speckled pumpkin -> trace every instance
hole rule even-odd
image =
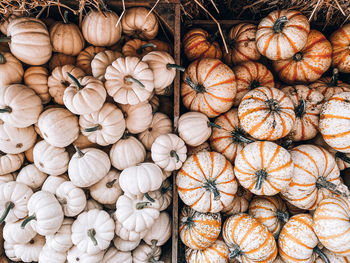
[[[235,196],[232,202],[226,207],[221,211],[226,215],[234,215],[239,213],[243,213],[247,211],[249,206],[249,203],[253,196],[253,194],[248,190],[239,185]]]
[[[203,250],[195,250],[190,248],[186,249],[185,255],[187,263],[195,263],[199,262],[204,263],[226,263],[228,259],[229,255],[229,250],[227,246],[224,241],[217,239],[214,244],[207,248]]]
[[[332,263],[349,263],[350,261],[350,256],[343,256],[345,257],[336,254],[332,252],[324,247],[322,250],[323,253],[327,256],[328,260]],[[315,261],[315,263],[322,263],[324,262],[322,258],[318,257]]]
[[[350,51],[349,47],[350,43],[350,24],[347,24],[335,31],[330,37],[330,41],[332,45],[332,66],[338,68],[340,72],[349,73],[350,73]]]

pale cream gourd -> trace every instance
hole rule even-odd
[[[15,256],[14,247],[13,249],[14,244],[10,243],[6,241],[5,240],[4,245],[5,253],[7,257],[11,260],[17,262],[22,260],[20,259]]]
[[[8,173],[10,174],[5,174],[0,176],[0,184],[7,183],[7,182],[16,181],[17,173]]]
[[[78,187],[75,186],[72,182],[68,181],[66,181],[59,185],[59,186],[56,190],[55,194],[57,199],[61,205],[64,215],[68,217],[72,217],[76,216],[81,213],[84,209],[86,205],[86,197],[84,191]]]
[[[24,155],[23,153],[15,154],[8,154],[0,153],[0,175],[3,175],[14,172],[20,168],[24,161]]]
[[[171,236],[172,228],[171,220],[169,214],[166,212],[161,212],[159,216],[155,221],[153,225],[148,231],[143,240],[149,245],[161,246],[165,244]]]
[[[117,142],[113,145],[111,149],[109,154],[112,166],[119,170],[123,170],[127,168],[138,164],[144,161],[146,156],[146,151],[142,143],[136,138],[132,136],[125,135]]]
[[[124,240],[118,236],[115,236],[114,240],[113,238],[113,243],[116,248],[120,251],[126,252],[134,250],[140,243],[141,240],[132,241]]]
[[[154,82],[153,73],[147,63],[142,61],[138,58],[134,57],[121,57],[116,60],[111,65],[107,67],[105,75],[106,82],[105,83],[105,87],[109,95],[113,98],[115,102],[122,104],[127,104],[134,105],[145,101],[149,99],[154,89]]]
[[[48,81],[49,93],[54,100],[57,104],[64,105],[63,98],[64,92],[67,87],[74,83],[72,79],[69,77],[67,73],[69,73],[76,78],[79,78],[85,76],[85,75],[84,71],[80,68],[70,64],[67,65],[59,66],[58,66],[52,70],[51,74],[48,79]]]
[[[4,222],[8,223],[12,223],[27,216],[28,214],[27,203],[30,197],[32,196],[33,192],[28,186],[24,184],[19,182],[12,181],[6,183],[0,184],[0,215],[1,213],[0,223]]]
[[[86,206],[84,210],[84,212],[86,212],[90,210],[97,209],[102,210],[102,205],[98,203],[98,202],[93,199],[88,199],[87,202]]]
[[[252,199],[253,195],[250,191],[246,189],[239,185],[235,196],[232,202],[226,207],[221,211],[226,215],[234,215],[238,213],[243,213],[248,211],[250,200]]]
[[[187,248],[185,252],[186,262],[191,263],[207,261],[210,262],[224,263],[228,262],[229,252],[229,250],[226,244],[220,239],[218,239],[209,247],[202,250],[194,250],[190,248]]]
[[[88,46],[88,47],[81,51],[78,55],[76,61],[76,66],[82,69],[86,74],[91,76],[92,74],[91,62],[95,56],[97,54],[105,50],[105,48],[101,47],[92,46]]]
[[[62,253],[55,250],[51,247],[46,244],[42,247],[42,248],[39,255],[38,262],[39,263],[65,263],[66,261],[67,256],[66,253]]]
[[[111,46],[118,42],[121,37],[122,29],[121,22],[116,27],[119,17],[115,12],[103,10],[104,11],[91,10],[84,18],[82,25],[82,32],[86,41],[93,45],[98,46]]]
[[[129,36],[133,36],[135,38],[147,39],[147,40],[155,38],[158,32],[158,27],[159,27],[157,18],[155,14],[148,9],[144,7],[135,7],[133,8],[127,9],[121,21],[122,29],[123,29],[123,33]]]
[[[114,236],[114,231],[115,225],[113,220],[106,211],[102,210],[95,209],[87,212],[84,212],[79,215],[72,225],[72,240],[73,244],[77,246],[79,250],[83,251],[90,255],[94,255],[107,248]]]
[[[49,108],[43,112],[40,116],[38,123],[39,129],[42,134],[44,139],[50,144],[57,147],[66,147],[78,138],[79,133],[78,118],[66,109],[60,108]]]
[[[159,207],[159,211],[162,211],[168,208],[170,205],[172,201],[172,186],[169,179],[164,178],[164,175],[163,178],[164,180],[161,186],[158,190],[154,191],[148,193],[150,197],[158,202],[159,202],[160,206]]]
[[[24,73],[24,82],[27,87],[35,91],[37,95],[41,98],[42,103],[44,104],[48,103],[51,99],[51,97],[49,93],[48,80],[49,75],[48,71],[45,67],[39,66],[32,66],[27,69]]]
[[[23,85],[19,84],[15,84],[8,86],[4,86],[0,88],[0,118],[6,123],[14,127],[20,128],[24,128],[29,126],[37,122],[40,114],[43,108],[40,97],[32,90]]]
[[[6,14],[5,13],[3,19],[0,23],[0,31],[1,31],[3,35],[7,35],[7,28],[9,23],[13,20],[19,17],[24,16],[25,16],[25,11],[22,11],[14,10],[11,8],[8,13],[7,11]]]
[[[119,184],[119,180],[120,172],[114,169],[111,169],[107,174],[106,176],[102,178],[99,182],[90,187],[89,190],[91,197],[95,199],[97,201],[102,204],[111,204],[109,205],[115,204],[117,200],[123,193],[123,192]]]
[[[38,190],[43,184],[47,177],[47,175],[39,170],[34,164],[30,164],[25,166],[20,170],[20,171],[17,176],[16,181],[19,182],[26,184],[28,186],[34,191]]]
[[[132,258],[134,263],[139,263],[156,262],[160,259],[161,253],[161,247],[156,246],[156,247],[151,246],[144,243],[141,243],[133,252],[132,254],[133,258]]]
[[[105,50],[106,51],[102,51],[97,54],[96,55],[91,62],[92,74],[94,77],[102,81],[105,81],[105,77],[104,77],[107,67],[112,64],[113,60],[114,61],[123,55],[121,53],[117,51]]]
[[[71,238],[72,231],[71,230],[72,225],[74,221],[74,219],[70,218],[65,218],[61,226],[57,232],[51,235],[47,235],[46,238],[46,244],[50,247],[54,249],[56,251],[63,253],[68,251],[73,245]]]
[[[9,222],[6,223],[3,229],[3,236],[4,240],[12,244],[14,244],[27,243],[37,235],[35,231],[32,229],[30,225],[25,225],[27,226],[23,229],[21,228],[21,224],[24,220],[20,220],[11,223]]]
[[[92,263],[101,262],[102,260],[104,255],[104,251],[100,251],[100,252],[94,255],[90,255],[85,252],[80,250],[77,246],[73,246],[67,253],[67,259],[68,263],[82,263],[80,262],[88,263]]]
[[[8,52],[1,52],[0,55],[0,86],[4,86],[16,83],[21,83],[23,77],[24,71],[21,62],[10,53]]]
[[[120,105],[121,108],[124,114],[124,116],[126,124],[126,128],[129,132],[133,134],[137,134],[142,132],[144,131],[151,125],[153,117],[152,111],[152,107],[149,103],[145,102],[141,103],[139,103],[135,105]]]
[[[52,49],[49,33],[47,29],[45,24],[40,20],[36,18],[32,17],[23,17],[21,18],[17,18],[11,21],[8,26],[7,31],[7,36],[10,37],[10,41],[9,45],[11,50],[11,53],[23,62],[29,65],[41,65],[47,63],[51,57]],[[30,34],[30,38],[28,38],[28,34]]]
[[[152,159],[158,166],[166,171],[172,171],[177,170],[181,168],[183,162],[186,160],[187,156],[186,154],[187,150],[186,146],[183,140],[174,134],[165,134],[157,137],[153,143],[151,149]]]
[[[45,237],[40,235],[36,235],[35,237],[28,242],[23,244],[14,244],[13,248],[15,253],[16,257],[21,259],[24,262],[31,262],[36,261],[36,263],[39,259],[39,255],[41,251],[45,244]]]
[[[153,116],[152,122],[151,123],[149,127],[138,135],[139,140],[141,141],[147,150],[151,150],[151,148],[155,140],[155,139],[164,134],[167,134],[172,132],[172,122],[168,116],[162,113],[158,112],[156,112]]]
[[[87,137],[90,142],[96,143],[100,145],[105,146],[115,143],[122,137],[126,126],[122,111],[118,107],[111,103],[106,103],[97,111],[93,112],[89,114],[84,114],[80,116],[79,121],[80,130],[83,135]]]
[[[118,262],[129,263],[133,263],[131,253],[129,252],[117,251],[119,250],[113,247],[110,247],[105,253],[101,263]]]
[[[116,218],[115,221],[115,233],[116,235],[124,240],[126,240],[132,242],[140,242],[141,239],[146,235],[148,230],[147,229],[143,230],[145,231],[137,232],[133,230],[129,230],[124,227],[123,226]],[[116,212],[115,215],[114,217],[116,217]]]
[[[67,176],[67,175],[58,176],[54,176],[50,175],[51,176],[48,176],[42,186],[41,190],[44,191],[51,192],[49,193],[55,194],[56,192],[56,190],[59,186],[61,184],[64,182],[68,181]]]
[[[111,165],[109,158],[107,154],[101,150],[94,148],[88,148],[80,150],[76,147],[76,153],[72,157],[69,163],[68,168],[68,174],[70,179],[76,186],[81,187],[88,187],[93,185],[102,179],[107,174],[110,169]]]

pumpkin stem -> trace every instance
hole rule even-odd
[[[300,52],[298,52],[293,56],[293,60],[298,61],[302,60],[303,56],[304,55]]]
[[[172,185],[170,185],[166,187],[161,187],[161,192],[163,195],[168,192],[172,190]]]
[[[212,122],[208,121],[207,125],[209,126],[207,127],[212,127],[220,129],[221,129],[223,128],[219,125]]]
[[[8,106],[3,107],[5,108],[0,109],[0,113],[11,113],[12,111],[12,109]]]
[[[204,183],[203,187],[208,191],[209,191],[213,192],[214,196],[214,200],[219,200],[220,196],[220,192],[218,190],[216,186],[216,184],[215,180],[208,179],[206,183]]]
[[[350,159],[345,153],[341,152],[336,152],[335,157],[338,158],[347,163],[350,164]]]
[[[254,142],[254,140],[248,138],[244,135],[246,134],[242,128],[236,127],[231,133],[232,139],[234,143],[246,143],[248,144]]]
[[[126,138],[130,137],[130,132],[129,134],[128,130],[125,130],[121,139],[128,139]]]
[[[188,227],[192,227],[194,224],[193,218],[191,217],[183,217],[181,220],[181,222],[187,226]]]
[[[251,90],[252,90],[258,87],[260,87],[260,82],[257,80],[255,79],[250,83],[249,88]]]
[[[294,108],[295,114],[297,117],[302,118],[304,116],[306,108],[306,103],[304,99],[300,99],[299,102],[299,104]]]
[[[83,157],[84,156],[84,152],[83,154],[82,152],[75,144],[74,147],[76,151],[76,153],[77,153],[79,158]]]
[[[76,85],[78,90],[82,88],[81,84],[79,82],[73,75],[68,72],[67,71],[67,75],[73,80]]]
[[[1,37],[0,40],[0,42],[10,42],[11,41],[11,37]]]
[[[286,148],[284,149],[288,149],[292,144],[294,142],[290,139],[285,139],[287,140],[283,140],[281,144],[281,147]]]
[[[333,87],[337,86],[338,82],[339,71],[336,67],[335,69],[334,67],[333,72],[330,83],[329,84],[330,87]]]
[[[330,263],[329,259],[328,258],[321,249],[317,246],[312,250],[324,261],[322,262],[329,263]]]
[[[153,203],[156,201],[148,194],[150,193],[146,193],[144,194],[147,199],[151,202]]]
[[[321,176],[317,179],[316,184],[316,186],[318,189],[323,188],[325,188],[335,193],[340,195],[347,196],[347,194],[342,192],[337,189],[338,187],[337,185],[333,183],[326,180],[325,177]]]
[[[276,112],[280,111],[280,106],[278,101],[274,99],[269,99],[264,102],[269,106],[269,107],[271,111],[275,111]]]
[[[273,29],[275,33],[281,33],[285,25],[288,21],[288,18],[285,16],[281,16],[283,17],[278,18],[275,22],[273,26]]]
[[[178,155],[175,150],[171,150],[173,151],[170,151],[170,156],[174,158],[175,157],[176,158],[176,162],[180,162],[178,161],[180,160]]]
[[[151,245],[152,251],[147,255],[149,259],[148,262],[153,263],[164,263],[163,261],[159,261],[154,258],[154,254],[155,254],[157,248],[156,243],[157,245],[157,240],[151,240]]]
[[[187,75],[185,78],[185,82],[194,90],[199,93],[204,93],[205,91],[205,90],[204,86],[199,84],[195,84]]]
[[[3,54],[1,52],[0,55],[0,64],[5,64],[6,62],[6,60]]]
[[[68,22],[68,12],[69,14],[68,10],[65,10],[63,16],[63,21],[66,25]]]
[[[218,31],[214,32],[216,33],[210,35],[207,37],[207,41],[210,42],[210,43],[215,41],[218,37],[220,32]]]
[[[5,220],[8,214],[13,207],[14,209],[15,204],[14,203],[10,201],[11,202],[7,202],[7,205],[6,203],[5,209],[1,217],[0,218],[0,224],[2,224]]]
[[[36,217],[34,213],[33,215],[32,215],[28,217],[22,222],[21,227],[23,230],[29,221],[30,222],[32,220],[36,220]]]
[[[289,216],[288,213],[281,210],[277,209],[276,214],[278,220],[283,222],[285,223],[289,220]]]
[[[175,68],[175,69],[180,71],[183,72],[185,71],[185,67],[180,66],[180,65],[168,63],[167,65],[167,69],[170,69]]]
[[[144,84],[142,83],[138,80],[133,77],[129,76],[128,76],[124,78],[125,82],[131,83],[135,83],[141,87],[141,88],[145,88]]]
[[[152,206],[152,203],[150,202],[138,202],[136,205],[136,207],[138,210],[149,207],[150,206]]]
[[[268,174],[265,170],[266,169],[260,169],[262,170],[258,170],[255,174],[257,176],[257,180],[255,185],[255,189],[258,190],[260,190],[262,187],[262,185],[266,178]]]
[[[143,45],[142,45],[136,50],[137,54],[142,54],[143,50],[148,47],[152,47],[155,48],[157,47],[156,44],[152,43],[147,43]]]
[[[108,188],[112,188],[115,183],[117,180],[118,179],[113,179],[113,180],[107,183],[106,184],[107,189]]]
[[[240,255],[244,254],[243,253],[238,245],[234,244],[235,245],[231,248],[229,248],[230,252],[229,255],[229,259],[233,259]]]
[[[94,246],[97,246],[98,244],[98,243],[95,237],[96,233],[95,229],[91,228],[93,229],[89,229],[87,233],[92,242],[93,242]]]
[[[100,126],[99,124],[95,126],[90,128],[84,128],[84,131],[87,132],[93,132],[99,130],[101,130],[102,126],[101,128],[101,124]]]

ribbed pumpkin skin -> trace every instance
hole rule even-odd
[[[345,92],[332,96],[323,106],[320,116],[319,129],[325,142],[336,150],[342,152],[346,153],[350,153],[350,109],[349,105],[350,97],[350,92]]]
[[[273,234],[276,239],[281,231],[283,225],[288,219],[288,214],[286,206],[282,199],[278,196],[271,196],[273,197],[265,196],[255,196],[249,205],[249,209],[248,213],[259,221],[268,228],[269,231]]]
[[[223,59],[225,63],[231,65],[235,65],[247,61],[254,61],[260,59],[260,54],[257,49],[256,45],[255,38],[257,27],[256,25],[247,23],[240,23],[240,24],[233,26],[229,32],[228,39],[229,51],[228,53],[224,52],[223,55]]]
[[[285,137],[290,132],[293,127],[295,120],[294,108],[292,102],[285,94],[285,93],[275,88],[259,87],[249,92],[243,97],[238,109],[238,114],[241,125],[244,130],[253,137],[262,140],[276,140]]]
[[[310,89],[306,86],[302,85],[296,85],[294,86],[289,86],[282,89],[282,90],[291,100],[294,106],[296,118],[293,128],[289,135],[293,141],[299,141],[308,140],[313,138],[317,135],[318,131],[319,115],[321,111],[321,108],[324,102],[324,96],[319,92],[315,90]]]
[[[222,211],[225,215],[234,215],[239,213],[243,213],[247,211],[249,206],[249,203],[253,195],[250,191],[245,189],[241,186],[239,185],[235,196],[233,200],[229,205],[230,206],[225,207]]]
[[[344,256],[337,255],[334,253],[325,248],[321,249],[330,261],[332,263],[349,263],[350,261],[350,256]],[[315,263],[323,263],[324,261],[320,258],[318,257],[315,261]]]
[[[277,255],[277,248],[275,240],[273,236],[264,225],[252,217],[246,214],[241,213],[230,217],[225,221],[222,232],[224,241],[228,246],[231,252],[237,248],[243,253],[234,258],[241,262],[249,262],[253,263],[257,262],[272,263]]]
[[[264,141],[259,141],[247,145],[238,155],[235,161],[234,173],[241,185],[256,195],[265,195],[272,196],[287,188],[293,175],[293,164],[291,156],[288,151],[272,142]],[[266,173],[263,177],[261,187],[259,187],[258,173],[262,173],[260,172]]]
[[[183,41],[184,52],[188,60],[192,61],[197,59],[204,58],[212,58],[221,59],[222,55],[222,52],[218,43],[214,41],[213,43],[208,41],[209,36],[208,32],[200,28],[196,28],[191,30],[184,36]]]
[[[257,48],[261,54],[272,60],[278,60],[291,58],[296,53],[301,50],[305,46],[310,29],[310,26],[307,18],[298,11],[290,10],[277,10],[272,12],[260,22],[256,35],[256,42]],[[273,28],[276,20],[284,16],[286,16],[288,20],[284,25],[280,33],[275,32]]]
[[[342,82],[338,80],[333,85],[331,77],[323,77],[325,78],[321,78],[308,86],[310,89],[314,89],[318,91],[324,95],[324,97],[325,101],[329,100],[329,98],[336,94],[338,94],[344,92],[349,92],[350,90],[350,85]]]
[[[94,57],[100,52],[104,51],[106,49],[103,47],[90,46],[86,48],[79,53],[76,60],[76,66],[80,68],[88,75],[92,75],[92,72],[91,63]]]
[[[313,217],[314,221],[313,227],[319,239],[324,246],[331,251],[339,255],[344,256],[350,256],[350,221],[349,223],[350,215],[350,205],[349,201],[341,197],[329,197],[321,201],[315,212]]]
[[[319,178],[323,179],[336,185],[341,184],[340,173],[333,156],[323,148],[318,146],[305,144],[294,148],[291,151],[292,158],[294,165],[294,174],[288,188],[283,191],[282,194],[287,201],[296,206],[303,209],[313,210],[321,200],[333,194],[331,191],[325,188],[317,186]]]
[[[227,161],[223,155],[215,152],[209,152],[203,151],[189,157],[184,163],[176,178],[176,182],[179,195],[183,202],[191,207],[195,210],[201,212],[218,212],[231,203],[237,190],[237,183],[233,171],[232,165]]]
[[[315,30],[311,30],[308,36],[307,42],[305,46],[301,51],[297,53],[291,58],[284,60],[280,60],[273,62],[273,66],[275,70],[278,74],[280,79],[287,83],[291,84],[298,83],[307,83],[312,82],[320,78],[328,69],[331,64],[331,60],[332,50],[330,42],[326,38],[321,32]]]
[[[330,38],[330,41],[332,45],[332,51],[333,49],[332,58],[332,66],[339,69],[340,72],[349,73],[350,73],[350,52],[349,48],[350,42],[350,24],[346,24],[333,33]]]
[[[250,62],[245,62],[238,65],[233,68],[236,77],[237,87],[237,92],[234,101],[234,106],[238,106],[246,93],[255,88],[260,87],[269,87],[274,88],[274,79],[272,74],[263,64],[256,62],[252,62],[248,61]]]
[[[203,59],[197,60],[191,63],[186,70],[183,76],[183,82],[181,88],[181,94],[182,100],[186,108],[190,109],[192,111],[198,111],[204,113],[210,118],[215,117],[229,110],[233,104],[236,93],[236,86],[235,75],[232,70],[218,59],[205,58]],[[195,84],[200,91],[196,91],[186,82],[186,78],[188,78]]]
[[[197,262],[206,263],[224,263],[228,262],[229,250],[226,244],[221,240],[216,240],[214,244],[211,246],[203,250],[194,250],[190,248],[189,247],[186,251],[186,255],[185,255],[187,263],[199,263]]]
[[[308,214],[300,214],[294,216],[286,223],[281,232],[278,239],[279,253],[284,262],[289,263],[301,262],[304,263],[313,263],[316,257],[316,256],[313,250],[319,242],[312,225],[313,223],[312,216]]]
[[[24,74],[24,82],[27,87],[33,89],[41,99],[43,104],[44,104],[48,103],[51,99],[51,97],[48,90],[48,71],[45,67],[37,66],[32,66],[27,69]]]
[[[9,52],[2,52],[3,58],[4,56],[5,62],[2,64],[0,64],[0,85],[4,86],[16,83],[21,83],[23,76],[24,72],[23,68],[22,63]]]
[[[182,209],[180,216],[179,234],[182,241],[189,248],[201,250],[209,247],[215,242],[219,235],[221,230],[221,217],[220,213],[201,213],[194,210],[187,206]]]

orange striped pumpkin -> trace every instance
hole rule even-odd
[[[321,201],[315,212],[313,217],[314,221],[313,227],[319,239],[324,246],[331,251],[338,255],[345,256],[350,256],[350,204],[349,200],[341,197],[329,197]]]
[[[186,262],[189,263],[226,263],[228,262],[229,250],[227,246],[223,241],[218,239],[211,246],[203,250],[196,250],[189,248],[187,248],[185,254]]]
[[[272,60],[278,60],[291,58],[295,54],[301,50],[305,46],[310,29],[310,25],[308,19],[298,11],[290,10],[277,10],[272,12],[259,23],[256,38],[256,42],[257,48],[261,54]]]
[[[282,90],[291,100],[294,106],[294,110],[296,117],[296,119],[292,130],[288,136],[294,141],[299,141],[308,140],[313,138],[317,135],[318,131],[319,116],[324,100],[324,96],[319,92],[315,90],[311,89],[306,86],[302,85],[297,85],[295,86],[289,86],[282,89]]]
[[[350,24],[347,24],[337,30],[331,35],[330,40],[332,47],[333,52],[332,57],[332,66],[339,69],[340,72],[349,73],[350,73],[350,51],[349,47],[350,43]]]
[[[177,189],[180,197],[185,204],[197,211],[206,213],[207,212],[215,213],[220,211],[231,203],[237,191],[237,183],[234,175],[232,166],[228,160],[224,156],[219,153],[202,151],[189,157],[184,163],[176,178]]]
[[[207,31],[199,28],[196,28],[191,30],[184,36],[183,41],[184,52],[188,60],[192,61],[201,58],[214,58],[221,59],[222,55],[222,52],[218,43],[218,42],[212,40],[212,38]]]
[[[260,59],[260,54],[257,49],[255,39],[256,32],[257,30],[257,26],[253,24],[245,23],[239,23],[231,28],[228,35],[228,41],[229,51],[228,53],[224,52],[223,59],[226,64],[233,65],[238,64],[242,62],[249,61],[255,61]]]
[[[233,215],[239,213],[243,213],[247,211],[249,206],[249,203],[252,198],[253,194],[249,191],[245,189],[241,186],[239,185],[235,196],[232,202],[226,207],[221,211],[227,216]]]
[[[223,228],[223,237],[230,250],[229,259],[236,259],[240,262],[246,262],[253,263],[257,262],[264,263],[273,263],[277,255],[277,248],[275,240],[273,236],[263,224],[249,215],[242,213],[229,217],[225,222]]]
[[[298,52],[291,58],[283,60],[274,61],[273,66],[274,70],[278,73],[279,78],[283,81],[290,84],[299,83],[309,83],[315,81],[321,77],[328,69],[331,64],[332,58],[331,60],[332,51],[331,44],[321,32],[315,30],[311,30],[307,40],[306,46],[302,50]]]
[[[274,88],[260,87],[249,92],[244,96],[238,109],[238,114],[241,126],[251,136],[260,140],[276,140],[284,137],[292,130],[295,120],[295,116],[293,104],[289,97],[282,91]]]
[[[272,233],[275,238],[277,238],[281,230],[283,225],[288,221],[289,217],[286,206],[282,199],[278,196],[255,196],[249,205],[249,215],[255,218],[268,228],[268,230]]]
[[[287,209],[289,213],[289,215],[293,216],[294,215],[303,213],[307,213],[308,211],[309,210],[302,209],[295,206],[283,198],[283,195],[280,194],[280,196],[284,201],[286,205]]]
[[[258,87],[269,87],[274,88],[274,79],[272,74],[263,64],[256,62],[244,62],[239,65],[234,67],[233,70],[235,74],[236,78],[237,86],[237,93],[234,102],[234,106],[238,106],[240,104],[241,100],[246,93]]]
[[[291,217],[290,219],[284,226],[281,231],[278,241],[279,250],[279,254],[283,261],[287,263],[295,263],[300,262],[309,263],[313,263],[316,258],[316,253],[324,258],[324,254],[318,246],[319,241],[315,233],[312,225],[313,223],[312,216],[308,214],[301,214]]]
[[[326,143],[336,150],[342,152],[346,153],[350,153],[350,96],[350,92],[344,92],[333,96],[324,104],[320,116],[319,129]]]
[[[333,194],[333,192],[338,190],[341,184],[340,173],[333,156],[323,148],[315,145],[306,144],[295,147],[290,151],[294,165],[294,174],[288,187],[281,193],[287,201],[296,206],[303,209],[313,210],[321,200]]]
[[[213,244],[219,236],[221,229],[221,217],[220,213],[201,213],[194,210],[187,206],[184,206],[182,210],[180,215],[180,219],[179,234],[182,241],[186,246],[192,249],[196,249],[201,250],[206,248]]]
[[[247,145],[238,155],[235,162],[234,172],[241,185],[256,195],[266,195],[271,196],[276,194],[288,187],[289,184],[293,175],[293,164],[291,156],[289,152],[275,143],[266,141],[259,141]]]
[[[210,139],[210,144],[212,149],[222,154],[233,164],[238,153],[249,143],[253,142],[253,140],[247,136],[246,132],[240,127],[239,122],[237,109],[232,109],[227,112],[221,115],[215,119],[214,123],[218,127],[213,126],[212,133]]]
[[[215,117],[227,111],[232,107],[236,93],[236,86],[235,75],[232,70],[218,59],[205,58],[203,59],[197,60],[191,63],[186,70],[183,76],[183,82],[181,88],[181,94],[183,103],[185,107],[193,111],[198,111],[204,113],[210,118]]]
[[[328,260],[332,263],[350,263],[350,256],[344,257],[336,254],[330,251],[324,247],[322,250],[323,253],[327,256]],[[319,256],[315,261],[315,263],[324,263],[323,258],[322,260]]]

